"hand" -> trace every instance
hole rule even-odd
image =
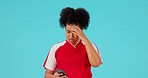
[[[63,74],[58,74],[57,72],[55,73],[54,74],[55,78],[68,78],[68,77],[64,75],[65,76],[59,76]]]
[[[78,35],[81,40],[83,41],[87,39],[87,38],[83,32],[83,30],[78,27],[80,26],[73,26],[72,25],[71,30],[74,34]]]

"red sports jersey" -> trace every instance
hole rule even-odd
[[[91,67],[91,66],[88,59],[87,53],[85,47],[85,46],[82,41],[79,41],[76,46],[71,45],[68,41],[64,41],[64,42],[59,43],[53,46],[50,51],[45,61],[43,66],[48,69],[52,70],[53,72],[56,69],[60,69],[65,71],[68,77],[69,78],[92,78]],[[98,53],[100,55],[98,50],[94,44],[93,46]]]

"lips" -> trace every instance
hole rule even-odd
[[[68,39],[69,42],[73,42],[75,40],[73,39]]]

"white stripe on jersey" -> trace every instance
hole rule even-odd
[[[45,68],[46,68],[52,71],[54,71],[56,66],[56,64],[55,53],[58,48],[62,46],[66,43],[66,41],[62,41],[64,42],[61,42],[57,44],[56,44],[53,46],[52,47],[48,54],[47,61],[45,61],[44,69]]]

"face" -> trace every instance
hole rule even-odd
[[[66,33],[66,38],[68,42],[74,45],[76,44],[79,39],[78,35],[77,35],[71,32],[74,32],[71,30],[74,26],[78,26],[74,24],[66,24],[66,29],[65,27]]]

